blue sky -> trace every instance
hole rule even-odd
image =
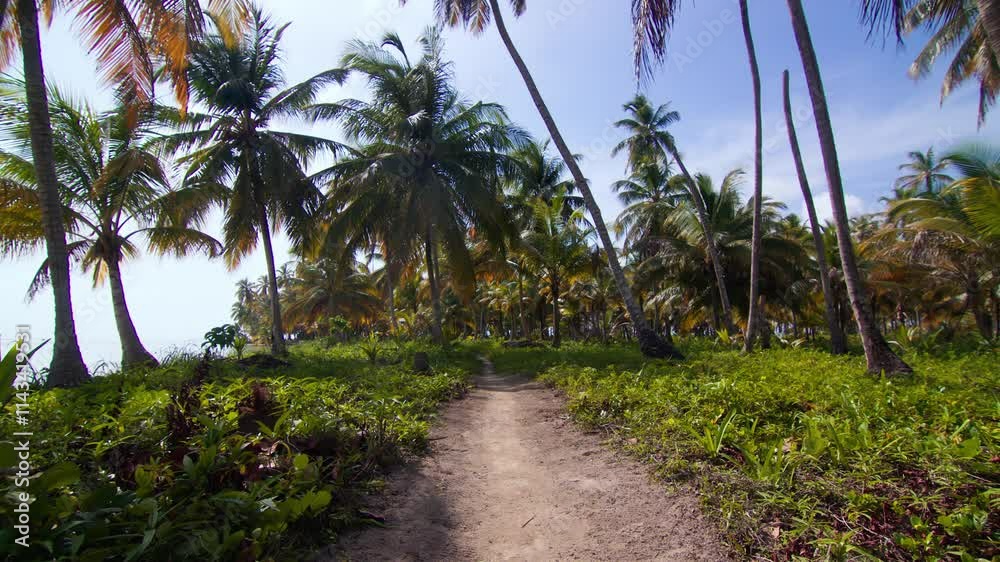
[[[959,89],[942,107],[939,103],[940,70],[919,83],[905,75],[920,38],[912,37],[906,47],[870,42],[858,24],[856,1],[805,0],[825,81],[841,158],[849,209],[855,213],[876,211],[907,151],[935,146],[940,152],[969,141],[996,143],[1000,138],[996,118],[977,131],[975,87]],[[621,116],[621,105],[634,94],[629,11],[625,0],[533,0],[521,19],[507,18],[511,32],[572,149],[585,156],[582,166],[609,221],[621,209],[608,186],[624,173],[624,161],[610,157],[610,149],[621,138],[610,124]],[[753,145],[752,94],[736,0],[705,0],[685,3],[671,37],[669,58],[643,90],[656,103],[668,102],[683,116],[673,132],[690,169],[720,177],[737,166],[750,170]],[[140,336],[153,353],[200,342],[203,332],[228,320],[236,280],[264,274],[263,252],[256,252],[237,271],[227,271],[221,262],[195,257],[180,261],[146,256],[124,266],[127,298]],[[751,1],[751,15],[763,82],[765,141],[764,192],[787,203],[789,211],[802,214],[802,202],[787,145],[781,103],[781,72],[788,67],[792,74],[792,95],[804,156],[821,216],[829,216],[825,182],[800,64],[784,2],[777,0]],[[377,39],[387,30],[397,31],[409,45],[431,21],[433,0],[411,0],[402,8],[396,0],[269,0],[261,3],[277,22],[292,21],[284,43],[288,81],[298,81],[336,65],[347,40],[358,37]],[[542,139],[545,129],[493,28],[477,38],[462,31],[446,31],[448,56],[454,60],[457,85],[469,99],[495,101],[504,104],[514,120]],[[49,80],[105,109],[112,97],[98,81],[93,62],[79,42],[70,17],[62,17],[42,39]],[[46,293],[28,304],[22,297],[41,259],[40,255],[0,263],[0,337],[6,346],[17,324],[31,324],[36,339],[52,334],[52,300]],[[107,287],[91,288],[88,277],[75,275],[72,286],[78,333],[85,358],[92,367],[103,361],[118,362],[119,351]],[[326,100],[365,96],[364,85],[353,81],[323,93]],[[285,123],[279,127],[341,138],[335,127]],[[279,239],[278,255],[287,255],[287,245]]]

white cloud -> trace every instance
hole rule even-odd
[[[824,223],[832,219],[832,211],[829,193],[825,191],[820,193],[814,193],[813,197],[817,215],[820,222]],[[852,217],[858,216],[866,213],[866,203],[859,197],[852,194],[845,194],[845,203],[847,207],[848,215]],[[804,201],[801,205],[799,215],[804,218],[808,217]]]

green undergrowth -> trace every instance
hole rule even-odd
[[[464,392],[477,361],[467,350],[431,350],[417,344],[384,347],[376,358],[362,345],[325,346],[305,344],[293,347],[286,366],[258,361],[175,359],[156,369],[104,376],[76,389],[37,390],[30,395],[30,506],[30,549],[14,544],[18,488],[9,468],[0,487],[0,554],[8,560],[296,560],[323,543],[335,541],[337,531],[363,517],[356,509],[359,494],[378,488],[384,469],[426,446],[428,425],[441,402]],[[13,406],[8,405],[0,423],[2,467],[13,466],[12,433],[25,428],[14,424]],[[412,354],[419,350],[429,350],[433,375],[411,374]]]
[[[719,520],[729,543],[741,557],[770,559],[999,560],[1000,454],[996,446],[1000,433],[1000,356],[995,349],[910,351],[905,355],[917,373],[908,379],[868,376],[861,356],[834,357],[815,349],[777,349],[746,355],[704,342],[685,342],[681,346],[688,358],[682,362],[644,361],[634,347],[570,344],[559,350],[505,349],[495,345],[478,351],[487,353],[501,372],[539,373],[541,379],[566,391],[571,412],[582,424],[606,429],[633,453],[655,464],[657,473],[667,480],[695,482],[709,511]]]

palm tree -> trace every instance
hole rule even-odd
[[[847,353],[846,339],[837,317],[835,299],[830,278],[830,272],[826,259],[826,250],[822,232],[822,226],[819,222],[801,153],[792,113],[789,72],[785,70],[783,74],[783,91],[785,115],[791,150],[810,225],[810,229],[815,249],[819,280],[823,294],[825,316],[831,340],[831,352],[836,355]]]
[[[1000,237],[1000,154],[997,150],[984,147],[969,146],[948,154],[947,160],[964,176],[952,185],[951,190],[960,191],[964,214],[968,217],[971,224],[982,237]]]
[[[892,351],[876,324],[858,267],[850,232],[850,228],[833,129],[819,67],[801,0],[787,0],[793,27],[809,90],[826,173],[844,278],[870,372],[894,374],[911,373],[912,369]]]
[[[642,352],[647,356],[660,357],[681,357],[680,353],[656,334],[649,325],[628,284],[602,214],[590,189],[589,184],[576,159],[562,135],[527,66],[510,37],[499,5],[498,0],[437,0],[437,20],[449,25],[464,25],[476,33],[484,31],[492,18],[495,22],[502,41],[524,82],[531,98],[546,128],[583,198],[602,244],[608,255],[609,266],[635,328]],[[522,14],[526,7],[526,0],[509,0],[515,16]]]
[[[633,169],[642,162],[650,159],[657,160],[672,157],[680,169],[702,228],[704,229],[708,252],[716,278],[716,286],[719,292],[721,310],[723,323],[731,333],[735,333],[735,328],[732,322],[731,301],[726,280],[726,271],[720,256],[705,203],[695,178],[689,172],[682,159],[674,138],[668,130],[669,126],[680,120],[679,113],[670,110],[667,103],[654,108],[646,97],[640,94],[623,106],[629,117],[615,123],[616,126],[626,130],[629,136],[613,149],[613,156],[623,151],[628,151],[630,165]]]
[[[522,235],[520,248],[527,262],[532,265],[546,284],[552,304],[553,320],[553,347],[561,346],[561,317],[560,298],[563,285],[571,280],[574,275],[586,271],[591,262],[587,240],[588,232],[580,227],[582,211],[578,210],[567,220],[563,215],[565,193],[561,192],[555,195],[549,203],[539,197],[532,203],[533,215],[529,226]]]
[[[707,241],[696,210],[690,200],[685,200],[669,214],[660,234],[651,241],[657,251],[639,263],[637,274],[641,285],[652,287],[650,300],[658,304],[668,304],[675,308],[686,308],[686,328],[709,321],[718,329],[724,327],[713,268],[707,249]],[[753,202],[740,201],[739,188],[744,176],[742,170],[732,170],[717,187],[710,176],[699,174],[695,180],[704,201],[721,257],[734,274],[726,280],[734,287],[747,285],[749,279],[749,264],[752,252]],[[778,228],[783,205],[765,198],[762,204],[763,246],[761,269],[761,294],[774,302],[781,300],[783,289],[797,280],[799,272],[808,267],[809,261],[800,240],[785,236]],[[749,309],[748,292],[735,291],[735,307],[746,316]],[[656,286],[654,280],[667,282]]]
[[[946,159],[937,160],[932,147],[925,152],[913,151],[907,153],[910,161],[899,166],[899,170],[907,173],[896,180],[895,188],[912,192],[930,194],[937,192],[943,187],[952,183],[954,179],[945,172],[951,163]]]
[[[285,308],[284,322],[289,329],[298,326],[314,328],[324,319],[341,316],[357,324],[372,321],[383,306],[370,275],[360,264],[333,258],[321,258],[314,261],[301,261],[295,267],[295,273],[289,280],[288,287],[283,297]]]
[[[313,118],[339,120],[351,142],[361,145],[330,168],[317,173],[317,179],[330,180],[338,209],[330,231],[352,237],[374,224],[386,224],[374,235],[384,234],[389,227],[396,233],[388,246],[393,253],[410,253],[412,240],[422,240],[434,316],[432,331],[434,339],[443,344],[444,312],[441,301],[442,275],[439,256],[443,249],[453,286],[469,299],[475,287],[473,264],[467,241],[470,229],[500,247],[513,236],[510,218],[500,196],[503,181],[518,174],[518,167],[510,152],[529,144],[528,134],[510,123],[502,106],[491,103],[464,103],[453,85],[451,64],[442,58],[443,44],[438,30],[431,28],[421,38],[422,56],[413,64],[398,36],[390,33],[380,43],[352,41],[342,61],[343,73],[364,76],[372,90],[372,101],[348,100],[310,107]]]
[[[55,8],[76,10],[91,51],[96,53],[106,78],[115,85],[125,101],[133,105],[151,100],[154,76],[152,60],[154,56],[165,61],[166,75],[173,80],[182,108],[186,106],[186,82],[180,78],[189,53],[188,46],[201,35],[202,10],[199,1],[122,3],[75,0],[59,3],[48,0],[3,0],[0,4],[0,34],[20,42],[32,152],[40,198],[40,208],[54,298],[55,320],[54,349],[47,382],[49,386],[75,386],[90,379],[79,349],[71,300],[69,257],[55,162],[45,76],[43,68],[38,9],[40,3],[49,17]],[[211,0],[207,7],[220,15],[220,20],[233,24],[241,21],[245,6],[241,0]],[[0,68],[11,63],[9,59],[0,61]],[[147,43],[145,37],[155,37],[155,41]],[[8,58],[14,50],[6,50]]]
[[[762,226],[761,207],[763,199],[762,185],[763,181],[763,133],[761,91],[761,84],[756,54],[751,30],[747,0],[740,0],[741,17],[752,80],[754,96],[755,132],[754,196],[753,200],[754,212],[751,248],[750,281],[750,299],[746,335],[744,342],[744,352],[752,351],[759,321],[759,296]]]
[[[644,163],[627,178],[616,182],[611,186],[617,194],[619,200],[625,207],[616,220],[616,228],[625,235],[625,252],[635,249],[641,254],[645,251],[645,244],[658,235],[663,223],[679,202],[684,198],[687,191],[675,180],[679,176],[671,176],[670,164],[659,160]]]
[[[863,0],[861,6],[862,19],[869,25],[871,32],[893,31],[899,39],[922,29],[931,31],[931,35],[909,69],[910,76],[917,80],[928,76],[941,54],[952,52],[953,57],[944,76],[941,93],[941,103],[962,83],[974,79],[979,80],[980,94],[978,117],[981,127],[1000,90],[1000,0]]]
[[[269,129],[273,120],[299,115],[325,84],[342,79],[343,73],[335,70],[322,73],[306,81],[283,90],[284,79],[280,66],[280,42],[287,26],[276,27],[256,8],[252,15],[252,26],[232,45],[218,28],[194,49],[187,73],[196,100],[207,108],[208,114],[190,116],[178,126],[183,130],[164,139],[164,146],[173,151],[190,151],[178,161],[188,166],[185,178],[187,184],[216,186],[217,193],[212,202],[223,206],[225,214],[224,230],[225,260],[232,269],[261,242],[265,251],[271,305],[272,333],[271,350],[277,355],[285,352],[278,283],[271,234],[283,230],[299,248],[307,247],[315,235],[313,219],[321,202],[321,194],[303,170],[310,158],[323,151],[338,152],[340,144],[321,138]]]
[[[532,142],[511,153],[521,172],[513,178],[507,194],[508,204],[514,207],[520,214],[531,215],[531,204],[535,198],[540,197],[549,202],[559,191],[564,191],[564,216],[568,217],[572,212],[584,205],[582,197],[574,195],[575,187],[573,182],[565,179],[566,166],[560,158],[551,156],[548,151],[549,141],[544,143]]]
[[[79,258],[85,269],[92,269],[95,286],[108,279],[111,291],[113,308],[122,348],[122,366],[126,368],[142,364],[156,365],[157,361],[141,343],[127,307],[121,271],[121,263],[139,252],[135,237],[146,237],[150,249],[159,254],[171,252],[178,256],[202,249],[212,257],[220,251],[220,243],[195,228],[173,222],[170,217],[171,208],[177,199],[189,194],[167,191],[167,175],[157,154],[150,151],[145,142],[151,124],[147,115],[130,117],[124,107],[102,118],[85,106],[80,106],[54,90],[49,97],[53,131],[55,135],[54,152],[57,176],[64,204],[63,213],[71,240],[68,245],[70,255]],[[30,158],[29,124],[22,120],[13,122],[10,133],[21,144],[16,152],[0,152],[0,188],[16,203],[0,212],[0,218],[12,211],[17,217],[24,209],[40,217],[40,201],[36,170]],[[46,259],[32,282],[30,294],[35,295],[50,281],[50,265]],[[5,114],[23,116],[24,99],[13,99],[2,109]],[[39,245],[45,240],[40,222],[33,222],[34,244]],[[0,233],[9,225],[19,222],[0,219]]]
[[[1000,248],[997,237],[982,232],[967,212],[970,202],[967,197],[973,193],[964,189],[961,181],[939,194],[932,193],[893,203],[888,210],[889,220],[881,230],[864,243],[878,260],[888,263],[900,262],[926,271],[920,282],[921,290],[926,290],[929,286],[944,284],[965,297],[961,312],[970,311],[983,338],[992,338],[992,324],[985,302],[1000,282],[996,275],[996,264],[1000,262]],[[971,172],[978,163],[984,162],[974,150],[956,154],[957,161],[968,163],[959,168],[965,173]],[[994,159],[994,175],[998,168]]]

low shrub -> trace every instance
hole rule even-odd
[[[357,494],[378,487],[381,472],[406,454],[425,448],[428,426],[440,402],[464,391],[475,359],[467,352],[431,350],[434,375],[414,375],[404,358],[423,347],[413,343],[398,346],[395,364],[375,364],[356,346],[304,345],[293,347],[287,366],[264,367],[268,362],[239,363],[235,360],[175,360],[158,369],[107,375],[76,389],[37,390],[30,396],[31,465],[30,548],[14,544],[17,501],[14,478],[4,478],[0,498],[0,553],[8,560],[176,560],[192,557],[202,560],[298,559],[318,544],[334,541],[337,530],[357,520]],[[0,424],[4,436],[20,430],[9,407]],[[1,442],[0,466],[12,466],[13,442]]]

